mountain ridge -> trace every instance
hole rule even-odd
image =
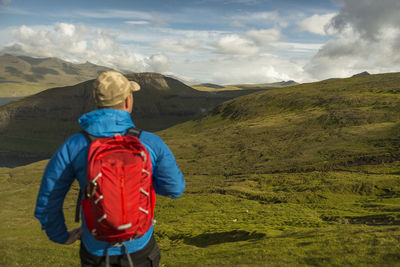
[[[72,85],[92,79],[96,78],[98,74],[111,68],[101,66],[88,62],[80,64],[76,64],[57,58],[52,57],[46,58],[36,58],[25,56],[16,56],[9,54],[4,54],[0,56],[0,97],[17,97],[30,95],[41,91],[48,88]]]

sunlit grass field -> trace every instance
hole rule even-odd
[[[157,198],[155,233],[162,251],[162,266],[344,266],[398,266],[400,261],[400,162],[376,166],[366,166],[357,169],[351,168],[341,171],[298,173],[286,173],[227,177],[202,175],[187,175],[187,190],[181,199],[172,200],[162,197]],[[40,225],[32,216],[41,175],[46,161],[13,169],[0,168],[0,200],[3,207],[0,212],[0,244],[0,266],[79,266],[78,245],[64,246],[51,243],[40,229]],[[64,206],[68,225],[72,228],[77,226],[73,221],[77,191],[75,185],[70,192]]]

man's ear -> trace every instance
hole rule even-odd
[[[124,109],[128,109],[129,105],[129,100],[130,102],[129,97],[129,96],[125,98],[124,103]]]

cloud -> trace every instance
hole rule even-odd
[[[181,63],[181,68],[183,68],[189,73],[196,73],[202,82],[211,82],[219,84],[255,83],[268,83],[294,79],[301,82],[305,78],[302,67],[303,62],[284,59],[280,57],[265,53],[263,54],[251,55],[233,56],[221,55],[206,61],[192,61],[184,63]]]
[[[244,55],[254,54],[258,52],[259,48],[252,41],[235,34],[231,34],[222,37],[212,44],[213,47],[216,48],[216,52],[221,54]]]
[[[168,71],[169,63],[169,57],[159,53],[153,55],[147,56],[137,53],[130,47],[120,45],[116,42],[117,36],[111,34],[105,30],[87,27],[83,25],[77,25],[65,23],[56,23],[50,27],[34,27],[22,26],[16,29],[12,33],[15,40],[9,43],[2,48],[0,52],[27,55],[37,57],[56,57],[75,62],[82,62],[89,61],[93,63],[110,67],[121,71],[128,72],[156,71],[161,72]]]
[[[335,33],[336,37],[325,44],[305,67],[305,69],[310,75],[316,79],[324,79],[334,77],[346,77],[365,70],[374,73],[400,71],[400,56],[398,52],[400,48],[400,6],[400,2],[396,0],[383,0],[379,1],[361,0],[341,0],[343,6],[338,14],[331,21],[327,28],[331,33]]]
[[[146,12],[142,12],[130,10],[107,9],[106,9],[105,10],[95,11],[78,11],[77,14],[81,17],[100,19],[112,19],[116,18],[121,19],[131,19],[146,20],[150,20],[152,17],[151,13]]]
[[[55,53],[62,52],[62,54],[79,54],[85,52],[87,48],[87,42],[81,38],[86,34],[86,28],[83,26],[76,27],[75,25],[62,23],[56,23],[51,31],[43,30],[36,30],[30,27],[24,25],[12,31],[12,35],[19,41],[15,43],[24,50],[27,50],[27,52],[45,56],[53,56]]]
[[[320,15],[316,14],[303,20],[299,22],[299,26],[298,30],[301,31],[307,31],[315,34],[322,35],[326,35],[326,28],[329,24],[332,19],[337,14],[333,13],[327,13],[329,14]]]
[[[243,27],[247,25],[249,25],[259,27],[270,26],[270,25],[274,26],[287,27],[288,25],[287,21],[282,18],[277,11],[273,11],[271,12],[252,12],[242,13],[239,15],[235,15],[231,17],[230,18],[231,23],[230,21],[231,26],[239,27]]]
[[[396,0],[382,0],[378,1],[362,0],[341,0],[343,6],[342,7],[339,14],[333,18],[332,27],[340,32],[344,30],[348,27],[351,27],[361,34],[363,38],[370,39],[378,39],[383,31],[387,27],[391,27],[400,25],[400,1]]]
[[[170,52],[179,53],[187,53],[189,52],[200,48],[200,43],[198,40],[192,39],[177,40],[173,39],[164,39],[157,43],[157,46],[162,49]]]
[[[280,30],[276,29],[262,29],[258,30],[251,30],[245,33],[245,35],[259,45],[263,46],[265,45],[269,45],[273,42],[277,41],[281,38],[281,34]]]
[[[148,21],[138,20],[131,20],[129,21],[125,21],[125,24],[134,25],[145,25],[150,23]]]

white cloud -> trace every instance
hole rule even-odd
[[[282,27],[286,27],[288,26],[288,22],[280,16],[278,12],[277,11],[273,11],[271,12],[254,12],[250,13],[248,12],[244,13],[230,17],[230,24],[233,26],[239,27],[243,27],[247,25],[253,25],[259,27],[263,27],[268,25],[274,25]]]
[[[264,45],[269,45],[273,42],[277,41],[281,38],[281,34],[280,30],[276,29],[263,29],[259,30],[251,30],[245,33],[245,35],[259,45],[263,46]]]
[[[179,40],[169,39],[164,39],[157,43],[157,46],[162,49],[170,52],[179,53],[187,53],[196,49],[200,49],[200,44],[198,40],[192,39]]]
[[[107,10],[93,11],[78,11],[77,14],[78,15],[82,17],[101,19],[110,19],[114,18],[123,19],[131,19],[148,20],[152,19],[152,17],[151,13],[128,10],[106,9]]]
[[[257,46],[252,41],[239,36],[240,35],[232,34],[231,35],[227,35],[222,37],[212,44],[212,46],[216,48],[216,52],[219,53],[223,54],[242,55],[249,55],[257,53],[259,50]]]
[[[150,23],[148,21],[140,20],[131,20],[129,21],[125,21],[126,24],[133,25],[145,25]]]
[[[157,71],[159,72],[168,71],[169,63],[169,58],[164,55],[159,53],[149,56],[145,56],[136,52],[130,47],[124,47],[116,42],[117,37],[104,30],[91,28],[81,25],[76,25],[64,23],[57,23],[50,27],[35,27],[21,26],[13,31],[14,40],[3,47],[0,52],[7,52],[38,57],[58,57],[67,60],[77,62],[82,62],[89,61],[93,63],[110,67],[121,71],[130,72]]]
[[[259,12],[247,13],[233,16],[233,19],[236,20],[247,22],[254,21],[258,21],[262,20],[273,21],[277,20],[279,17],[279,16],[278,12],[274,11],[272,12]]]
[[[332,19],[336,14],[334,13],[327,13],[329,14],[320,15],[316,14],[303,20],[299,22],[299,28],[297,28],[301,31],[307,31],[316,34],[322,35],[326,35],[327,34],[325,29]]]
[[[162,54],[157,54],[151,56],[146,59],[147,63],[150,67],[152,71],[160,73],[167,73],[169,72],[165,71],[170,69],[170,60],[166,55]]]
[[[213,82],[220,84],[254,83],[268,83],[294,79],[298,81],[303,81],[304,77],[304,73],[302,67],[303,63],[285,59],[269,54],[257,54],[259,55],[241,56],[222,56],[215,58],[210,62],[191,62],[184,66],[186,68],[206,69],[207,71],[203,73],[202,81]]]
[[[272,45],[274,45],[275,49],[289,52],[293,52],[310,53],[314,54],[325,44],[321,43],[306,43],[286,42],[276,42]]]

